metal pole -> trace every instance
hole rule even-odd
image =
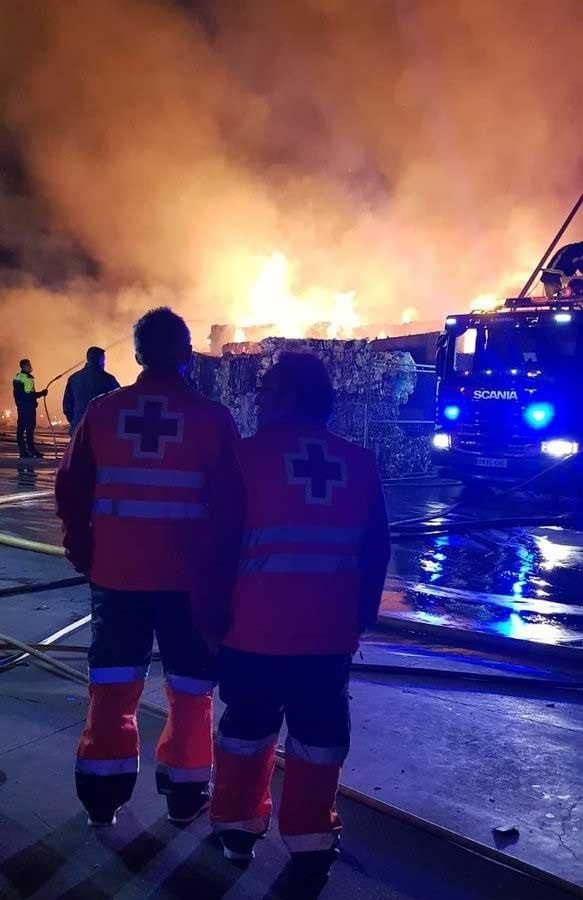
[[[368,449],[369,419],[369,413],[370,395],[372,372],[372,353],[370,341],[367,346],[368,354],[367,381],[365,395],[364,422],[364,426],[363,443],[364,447]]]
[[[548,257],[555,247],[570,224],[576,214],[583,203],[583,193],[581,195],[571,210],[563,224],[546,250],[544,254],[528,280],[519,294],[519,298],[525,297],[536,279],[538,274],[543,267]]]

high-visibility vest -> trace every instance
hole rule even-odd
[[[243,551],[232,604],[232,623],[224,644],[248,652],[275,654],[338,654],[355,652],[359,636],[359,603],[361,596],[360,544],[380,485],[374,454],[318,427],[278,425],[260,430],[255,437],[240,442],[239,458],[246,491],[247,509]]]
[[[233,444],[237,437],[232,419],[226,408],[195,395],[179,376],[158,376],[145,371],[133,385],[92,401],[75,439],[87,441],[93,462],[95,486],[91,524],[93,546],[90,580],[101,587],[122,590],[204,591],[207,576],[208,554],[214,537],[208,513],[209,473],[216,473],[226,443]]]
[[[14,378],[14,382],[19,382],[22,384],[25,394],[35,393],[35,381],[33,376],[21,371],[19,371]]]

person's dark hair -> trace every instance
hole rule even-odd
[[[30,359],[26,358],[22,359],[21,359],[19,363],[21,369],[26,364],[30,364]]]
[[[105,349],[95,346],[93,346],[88,348],[86,355],[86,360],[90,363],[97,363],[101,356],[105,355]]]
[[[277,362],[272,370],[272,377],[277,378],[277,384],[280,389],[294,393],[297,398],[297,412],[302,416],[315,421],[325,423],[330,417],[333,409],[334,393],[328,372],[320,358],[312,354],[302,353],[284,352],[279,357]]]
[[[136,351],[139,355],[143,365],[155,369],[172,371],[180,367],[184,362],[185,354],[191,343],[190,332],[184,320],[167,307],[161,307],[149,311],[134,324],[134,341]]]

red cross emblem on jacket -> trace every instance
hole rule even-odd
[[[92,401],[72,440],[57,475],[58,510],[65,527],[65,544],[75,562],[83,564],[93,583],[112,590],[188,590],[197,609],[209,608],[220,592],[208,587],[218,577],[210,562],[217,550],[215,541],[231,531],[241,513],[239,499],[241,488],[235,454],[236,431],[228,410],[191,392],[180,376],[146,371],[142,373],[135,384]],[[230,546],[221,544],[221,574],[235,564],[238,533]]]
[[[181,412],[168,412],[168,398],[164,396],[151,396],[143,395],[139,397],[136,410],[120,410],[118,436],[133,442],[133,458],[142,458],[163,459],[168,443],[181,443],[183,438],[184,417]]]
[[[333,488],[346,487],[346,465],[344,459],[328,454],[324,441],[300,439],[301,454],[286,454],[285,458],[288,483],[294,485],[305,485],[305,502],[309,504],[320,504],[329,505],[332,500]]]
[[[355,651],[361,626],[376,616],[384,572],[378,574],[389,554],[386,516],[375,455],[314,424],[277,423],[260,429],[254,437],[242,441],[237,450],[247,495],[245,531],[238,577],[232,600],[232,623],[224,644],[247,652],[289,655],[318,654],[348,654]],[[369,587],[369,572],[376,572],[374,588]]]

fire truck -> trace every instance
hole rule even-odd
[[[548,268],[541,268],[544,297],[526,297],[527,285],[519,297],[509,299],[492,311],[450,315],[446,318],[444,333],[439,337],[436,365],[438,375],[435,432],[433,436],[433,460],[465,481],[525,483],[551,472],[569,476],[576,475],[578,484],[583,473],[583,279],[580,274],[583,261],[575,258],[565,265],[565,252],[570,249],[571,258],[578,247],[583,251],[583,243],[562,248],[553,258]]]

